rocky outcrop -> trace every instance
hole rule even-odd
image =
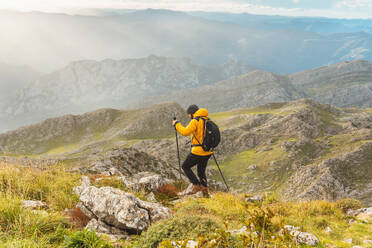
[[[85,173],[89,173],[111,175],[117,175],[127,177],[125,180],[129,184],[134,183],[138,183],[141,177],[145,176],[149,177],[151,173],[159,175],[162,178],[174,179],[178,177],[179,172],[167,163],[142,151],[132,148],[114,148],[101,155],[92,156],[89,163],[91,165],[87,167],[81,167],[80,170]],[[140,173],[146,173],[144,174],[138,174]]]
[[[284,192],[284,196],[288,199],[294,199],[292,198],[308,200],[313,199],[336,200],[342,198],[355,198],[360,199],[363,201],[370,201],[368,197],[372,192],[371,188],[366,186],[372,184],[372,171],[370,167],[372,164],[372,142],[367,142],[359,148],[354,151],[347,154],[341,158],[328,159],[317,165],[306,166],[299,169],[289,180],[286,184],[287,186]],[[365,184],[364,188],[360,187]]]
[[[116,236],[117,238],[124,237],[128,234],[140,233],[148,228],[153,223],[166,218],[170,218],[170,210],[167,208],[159,204],[143,201],[139,199],[132,194],[124,192],[118,189],[110,187],[106,187],[98,188],[93,186],[89,186],[89,183],[85,177],[82,185],[74,189],[74,191],[79,197],[80,201],[77,206],[85,215],[92,219],[88,224],[87,228],[93,229],[99,232]]]

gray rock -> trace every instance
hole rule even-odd
[[[188,239],[186,246],[183,246],[183,243],[179,242],[172,242],[172,244],[174,247],[181,248],[196,248],[198,246],[198,242],[197,241],[189,240]]]
[[[264,200],[262,196],[258,195],[255,195],[251,197],[246,197],[245,200],[247,202],[262,202]]]
[[[128,177],[122,176],[123,183],[127,186],[127,188],[140,192],[141,191],[154,192],[162,186],[166,184],[172,183],[175,181],[167,179],[166,179],[162,176],[154,173],[148,172],[141,172],[130,177]]]
[[[79,186],[73,188],[73,192],[77,195],[80,196],[81,192],[85,189],[91,185],[90,180],[87,176],[82,176],[81,181],[82,179],[82,184]]]
[[[346,243],[352,244],[353,240],[354,239],[350,238],[343,241]]]
[[[264,147],[261,151],[263,152],[273,150],[273,148],[269,147]]]
[[[46,209],[49,207],[46,204],[40,201],[27,200],[23,200],[22,203],[23,203],[23,207],[27,209],[38,210],[42,209]]]
[[[129,235],[124,230],[117,228],[113,226],[110,226],[100,220],[92,219],[87,225],[85,228],[91,230],[92,230],[99,234],[104,234],[109,236],[112,241],[116,241],[121,239],[125,239],[128,238]]]
[[[79,198],[82,205],[94,215],[98,220],[103,222],[108,225],[130,232],[136,232],[145,230],[153,223],[161,219],[170,218],[170,210],[164,207],[159,204],[142,201],[133,195],[111,187],[107,187],[97,188],[93,186],[89,186],[82,191]]]
[[[155,202],[156,204],[157,201],[155,197],[155,194],[152,192],[150,192],[147,196],[146,194],[146,198],[148,201]]]
[[[289,226],[291,225],[285,225],[284,228],[288,231],[291,236],[295,238],[298,243],[307,245],[314,246],[318,244],[319,242],[318,238],[314,235],[310,233],[305,232],[301,232],[299,227]]]
[[[239,235],[247,232],[248,230],[247,226],[243,226],[242,228],[235,230],[230,230],[226,232],[228,232],[232,235]]]
[[[249,166],[248,169],[249,170],[256,170],[257,169],[257,165],[253,164]]]

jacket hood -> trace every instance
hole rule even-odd
[[[208,115],[208,110],[203,108],[200,108],[196,113],[195,111],[194,117],[207,117]]]

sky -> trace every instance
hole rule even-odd
[[[13,9],[21,11],[68,12],[72,10],[77,11],[78,9],[93,8],[133,9],[145,9],[149,8],[160,9],[167,9],[183,11],[199,11],[245,13],[274,15],[297,16],[319,16],[335,18],[360,18],[364,19],[368,18],[372,19],[372,0],[0,0],[0,9]]]

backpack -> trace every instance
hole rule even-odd
[[[221,140],[221,137],[219,128],[214,122],[209,119],[206,119],[202,118],[204,123],[204,133],[203,142],[201,145],[199,141],[198,140],[199,143],[202,147],[204,151],[211,151],[216,148],[219,144]]]

